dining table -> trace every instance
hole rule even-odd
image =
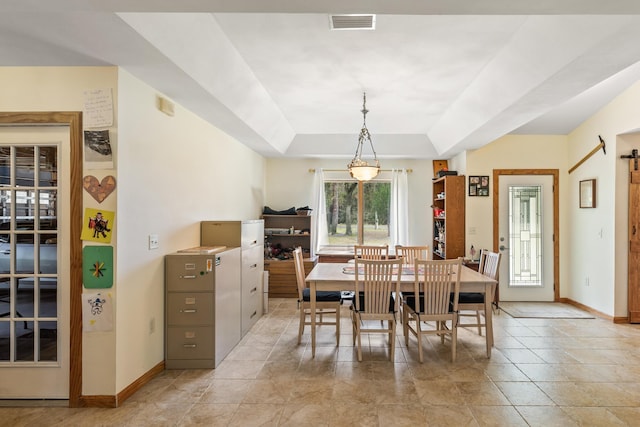
[[[355,289],[355,263],[317,263],[306,277],[305,281],[310,290],[311,332],[312,357],[315,357],[316,337],[316,291],[350,291]],[[487,357],[490,358],[493,344],[492,302],[497,284],[495,280],[463,265],[460,271],[460,292],[484,293],[486,333],[485,331]],[[404,266],[400,278],[400,286],[401,292],[414,292],[415,274],[411,266]]]

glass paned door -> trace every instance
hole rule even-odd
[[[538,185],[525,186],[515,185],[509,187],[509,245],[511,252],[509,259],[510,266],[509,270],[510,274],[509,286],[516,287],[534,286],[538,287],[542,286],[542,188]]]
[[[68,322],[67,317],[68,285],[64,283],[68,273],[68,266],[61,262],[64,258],[60,245],[66,229],[59,220],[61,202],[67,197],[62,189],[60,163],[64,151],[68,152],[69,139],[68,128],[0,128],[0,372],[4,381],[11,386],[1,388],[0,398],[68,398]]]
[[[554,301],[553,261],[553,177],[549,175],[501,175],[499,181],[499,248],[501,255],[499,293],[501,301]]]

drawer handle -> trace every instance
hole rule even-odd
[[[251,242],[252,245],[257,244],[257,240],[255,240]]]
[[[196,277],[196,275],[186,275],[184,276],[180,276],[180,278],[185,279],[195,279]]]
[[[250,268],[257,268],[257,263],[252,265],[251,264]]]
[[[195,309],[183,309],[185,310],[180,310],[181,313],[195,313],[198,311]]]
[[[257,292],[257,287],[253,287],[255,288],[251,289],[250,293],[254,293]]]
[[[254,311],[252,315],[249,317],[251,318],[255,317],[257,315],[257,311]]]
[[[186,348],[195,348],[198,346],[195,344],[183,344],[183,347]]]

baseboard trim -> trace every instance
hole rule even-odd
[[[116,395],[115,396],[103,395],[81,396],[80,400],[82,408],[83,407],[116,408],[123,404],[131,396],[165,369],[165,362],[162,361],[148,371]]]
[[[606,320],[609,320],[615,323],[615,319],[611,316],[601,312],[583,304],[573,300],[569,298],[560,298],[559,301],[560,302],[569,304],[581,309]]]

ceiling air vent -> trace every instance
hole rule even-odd
[[[343,15],[330,15],[330,24],[332,30],[375,30],[375,25],[376,15],[372,14],[347,14]]]

